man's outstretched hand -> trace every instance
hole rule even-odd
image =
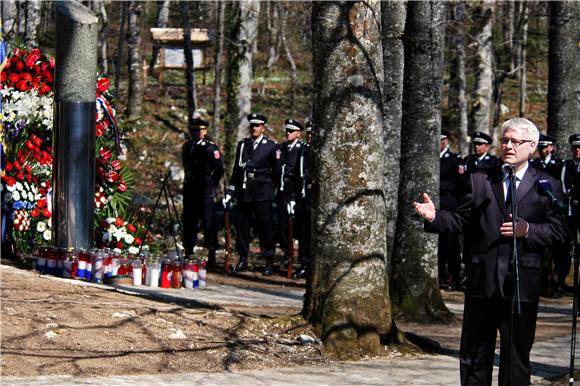
[[[416,212],[423,218],[430,222],[435,219],[436,212],[435,207],[433,203],[427,193],[423,193],[423,203],[414,202],[414,207]]]

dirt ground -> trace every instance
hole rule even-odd
[[[315,336],[306,322],[299,315],[300,309],[291,307],[229,307],[225,309],[201,309],[89,286],[73,285],[62,280],[51,280],[40,276],[31,270],[17,268],[4,264],[0,266],[1,284],[1,344],[0,371],[3,376],[64,375],[118,375],[193,372],[212,372],[273,367],[322,366],[327,363],[321,344],[303,344],[299,335]],[[460,318],[451,325],[433,324],[397,323],[402,330],[422,335],[452,350],[458,349],[461,324]],[[209,273],[209,282],[274,288],[303,287],[304,281],[285,280],[277,275],[263,281],[260,274],[250,274],[242,278]],[[540,318],[537,340],[568,334],[569,318]],[[443,292],[445,298],[461,304],[463,294],[455,292]],[[547,300],[548,304],[571,302],[570,298]],[[403,355],[394,351],[390,355]]]

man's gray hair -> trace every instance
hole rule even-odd
[[[540,134],[538,129],[533,122],[525,118],[513,118],[504,122],[501,128],[502,136],[508,128],[514,129],[518,129],[527,131],[529,138],[537,144],[539,140],[539,136]]]

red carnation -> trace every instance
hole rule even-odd
[[[46,208],[42,210],[43,215],[47,218],[50,218],[51,216],[51,211],[50,211]]]
[[[49,92],[51,91],[50,87],[45,84],[40,88],[39,93],[40,95],[44,95]]]
[[[38,199],[37,206],[38,208],[42,209],[46,207],[46,199],[40,199],[39,201]]]
[[[26,81],[26,82],[30,82],[32,81],[32,77],[30,73],[21,73],[20,75],[20,79]]]
[[[123,192],[125,192],[127,190],[127,186],[125,182],[123,181],[121,181],[118,186],[118,191]]]
[[[116,244],[116,248],[121,249],[123,248],[123,246],[121,242],[117,242]]]
[[[103,159],[108,160],[112,154],[112,150],[111,149],[107,147],[104,147],[100,149],[100,154]]]
[[[121,161],[117,159],[111,162],[113,169],[117,171],[121,169]]]
[[[16,182],[16,180],[12,177],[8,176],[10,177],[6,177],[6,184],[9,186],[13,186]]]
[[[26,82],[21,80],[16,84],[16,88],[21,91],[26,91],[28,90],[28,86]]]
[[[19,172],[16,176],[17,179],[22,180],[24,179],[24,174],[21,172]]]
[[[99,78],[97,82],[97,88],[100,93],[101,93],[107,90],[109,86],[110,82],[111,81],[107,78]]]
[[[115,225],[119,227],[123,226],[124,222],[125,221],[121,218],[116,218],[115,223]]]
[[[0,83],[4,84],[5,82],[6,84],[6,72],[1,72],[0,75]]]
[[[17,169],[15,170],[19,170],[19,172],[22,168],[21,165],[18,161],[14,161],[13,166]]]
[[[18,82],[19,81],[19,77],[18,74],[14,73],[12,73],[9,75],[9,79],[10,83],[14,84]]]
[[[32,217],[38,217],[40,215],[40,211],[36,208],[32,209],[31,213]]]
[[[11,171],[13,167],[13,165],[12,164],[8,162],[8,163],[5,164],[5,171]]]
[[[33,134],[32,136],[32,140],[36,146],[40,146],[42,144],[42,140],[37,136]]]
[[[127,228],[130,232],[134,232],[136,231],[136,227],[132,224],[128,224],[127,227]]]
[[[142,240],[140,238],[136,237],[135,238],[135,242],[137,245],[141,245],[142,244]]]
[[[33,140],[27,140],[25,144],[27,148],[32,150],[35,147],[32,141]]]
[[[17,61],[15,64],[16,71],[21,72],[23,70],[24,66],[24,65],[21,61]]]

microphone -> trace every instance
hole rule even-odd
[[[538,193],[542,196],[549,198],[551,204],[559,211],[566,211],[567,206],[559,200],[554,194],[552,190],[551,182],[549,180],[539,179],[536,182],[536,186]]]
[[[503,164],[502,167],[502,171],[506,173],[511,176],[512,175],[515,173],[515,166],[510,164]]]

